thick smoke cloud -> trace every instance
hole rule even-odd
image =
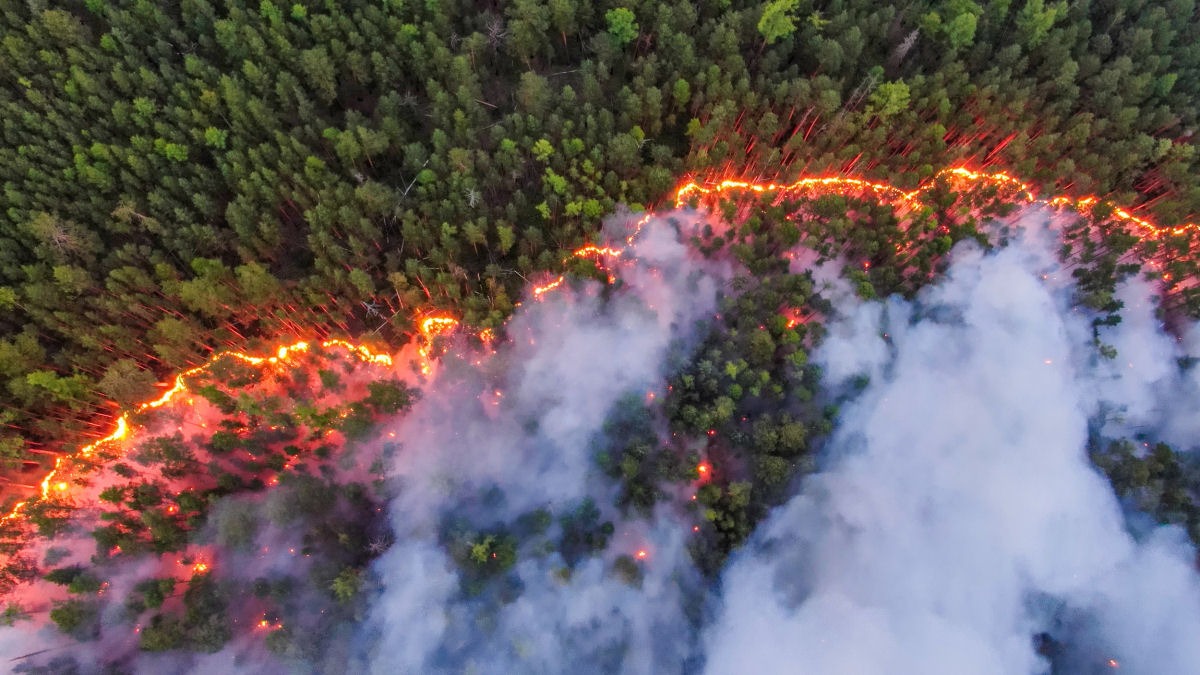
[[[752,544],[726,570],[717,619],[707,630],[708,672],[958,673],[1032,673],[1050,670],[1031,637],[1044,631],[1072,646],[1058,661],[1070,673],[1121,667],[1125,673],[1200,672],[1200,649],[1192,638],[1200,628],[1200,587],[1189,560],[1195,554],[1178,529],[1159,530],[1140,542],[1127,535],[1117,499],[1085,455],[1089,421],[1103,406],[1124,412],[1123,424],[1178,423],[1178,410],[1196,410],[1197,399],[1166,401],[1182,392],[1174,362],[1180,352],[1152,318],[1146,285],[1136,281],[1123,288],[1129,322],[1101,336],[1120,350],[1113,363],[1095,357],[1089,316],[1072,308],[1068,273],[1058,267],[1038,213],[1024,219],[1032,231],[995,255],[964,245],[955,251],[948,278],[922,293],[917,301],[861,304],[836,320],[818,356],[832,384],[865,374],[870,384],[843,412],[822,471],[806,480],[800,493],[765,522]]]
[[[378,632],[366,641],[364,664],[373,672],[424,672],[471,669],[481,672],[565,672],[591,668],[650,673],[677,670],[691,652],[681,596],[696,585],[678,523],[664,524],[669,518],[619,524],[605,555],[583,561],[567,576],[560,573],[566,563],[557,552],[522,556],[514,570],[522,590],[516,600],[489,609],[487,598],[465,597],[452,561],[437,540],[448,514],[464,515],[475,527],[507,523],[539,507],[560,514],[589,497],[612,519],[613,486],[596,468],[592,443],[619,398],[660,388],[668,359],[685,355],[695,322],[713,311],[720,288],[731,275],[727,266],[702,261],[681,239],[674,224],[660,218],[646,224],[620,265],[620,286],[611,291],[596,282],[549,294],[520,308],[507,329],[511,342],[479,369],[451,361],[397,430],[405,446],[395,454],[393,469],[398,495],[391,507],[396,542],[375,567],[384,584],[368,622]],[[639,588],[615,579],[611,567],[614,556],[644,549],[653,557]]]

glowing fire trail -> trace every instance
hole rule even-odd
[[[134,413],[163,407],[188,388],[184,379],[206,371],[221,358],[233,358],[252,365],[275,364],[285,361],[294,354],[307,352],[311,346],[308,342],[301,341],[277,348],[274,356],[255,356],[235,351],[218,354],[206,364],[189,369],[176,376],[171,387],[157,398],[134,407]],[[61,469],[64,459],[79,457],[88,458],[102,446],[125,438],[129,432],[129,413],[117,417],[114,430],[106,436],[80,448],[73,456],[61,456],[56,458],[54,468],[40,481],[40,496],[44,499],[55,493],[63,493],[69,489],[69,484],[64,481],[55,482],[55,478]],[[363,345],[357,345],[343,340],[331,339],[320,343],[323,348],[340,348],[368,363],[389,366],[393,364],[390,355],[375,353]],[[11,511],[0,519],[1,526],[19,516],[28,501],[16,503]],[[439,319],[457,325],[457,321],[453,319]]]
[[[1056,208],[1071,208],[1089,216],[1101,200],[1095,196],[1077,198],[1061,195],[1045,199],[1037,199],[1030,185],[1005,172],[989,173],[979,172],[963,167],[952,167],[940,172],[931,180],[910,191],[906,191],[889,184],[854,177],[838,176],[803,177],[789,184],[765,183],[744,180],[724,179],[704,185],[693,180],[678,186],[675,195],[675,207],[683,207],[694,197],[719,197],[724,194],[742,191],[783,196],[794,193],[833,194],[872,193],[884,201],[912,206],[917,205],[921,194],[934,188],[940,179],[947,179],[971,186],[989,184],[999,188],[1008,188],[1021,195],[1027,204],[1041,204]],[[1141,239],[1156,239],[1168,234],[1179,235],[1200,230],[1200,225],[1191,223],[1170,227],[1160,226],[1147,219],[1133,215],[1129,209],[1114,205],[1112,214],[1116,219],[1133,226]]]

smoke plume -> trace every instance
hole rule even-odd
[[[1136,541],[1125,529],[1120,506],[1107,483],[1087,459],[1088,424],[1102,409],[1122,412],[1120,425],[1165,425],[1164,434],[1192,439],[1183,410],[1196,411],[1194,381],[1184,388],[1174,360],[1184,354],[1153,320],[1148,285],[1132,280],[1121,289],[1129,320],[1100,336],[1119,350],[1113,361],[1096,357],[1089,315],[1073,306],[1069,277],[1054,258],[1043,215],[1033,211],[1021,219],[1027,231],[1008,247],[991,254],[965,243],[953,252],[949,275],[910,304],[896,299],[853,306],[846,301],[818,355],[833,389],[865,374],[869,384],[843,411],[820,472],[806,479],[798,494],[761,526],[752,545],[733,560],[724,576],[716,619],[706,630],[707,672],[974,673],[1037,673],[1051,670],[1032,636],[1070,646],[1053,655],[1057,672],[1089,672],[1119,667],[1128,673],[1200,672],[1200,647],[1189,637],[1200,630],[1200,588],[1190,562],[1195,553],[1178,528],[1161,528]]]

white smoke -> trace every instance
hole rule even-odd
[[[689,649],[685,640],[663,640],[661,635],[680,635],[682,586],[693,576],[678,523],[619,523],[605,557],[583,560],[568,576],[561,573],[565,564],[557,552],[522,556],[513,571],[522,589],[517,598],[491,610],[463,594],[454,564],[436,538],[445,515],[487,491],[499,488],[503,496],[473,516],[479,527],[508,521],[542,506],[557,514],[590,497],[612,519],[613,486],[597,467],[591,443],[621,396],[660,388],[668,357],[687,343],[696,321],[713,312],[720,289],[732,273],[727,265],[701,260],[684,242],[672,221],[659,217],[646,225],[619,264],[620,287],[608,291],[598,282],[560,289],[522,307],[506,328],[510,341],[479,370],[449,363],[397,429],[405,445],[395,456],[392,471],[399,493],[391,508],[397,542],[374,568],[385,585],[368,622],[379,632],[366,660],[372,672],[428,672],[468,668],[481,672],[565,672],[574,664],[632,672],[658,672],[681,663]],[[614,578],[611,555],[646,550],[653,558],[638,589]]]
[[[1117,499],[1087,458],[1088,421],[1102,403],[1125,412],[1124,425],[1176,421],[1180,410],[1196,411],[1198,399],[1178,388],[1177,349],[1152,318],[1147,286],[1134,280],[1122,289],[1127,321],[1101,336],[1120,351],[1114,363],[1095,357],[1089,316],[1072,308],[1068,276],[1056,266],[1039,214],[1027,216],[1031,231],[995,254],[963,244],[953,252],[949,275],[910,304],[898,300],[861,304],[834,322],[817,357],[832,383],[864,374],[871,379],[860,397],[844,409],[822,472],[807,479],[799,494],[764,522],[749,548],[734,559],[724,576],[717,619],[707,630],[708,672],[965,673],[1048,673],[1050,664],[1036,652],[1032,636],[1046,630],[1053,636],[1071,621],[1072,641],[1094,651],[1070,654],[1072,673],[1114,664],[1134,673],[1200,672],[1200,586],[1189,562],[1194,553],[1177,528],[1162,529],[1140,542],[1126,532]]]

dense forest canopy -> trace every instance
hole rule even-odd
[[[909,3],[776,1],[767,3],[387,2],[86,2],[10,3],[3,8],[0,175],[4,190],[0,245],[0,319],[6,458],[91,432],[80,416],[104,397],[127,403],[143,399],[158,374],[200,361],[211,349],[258,335],[372,333],[392,342],[412,333],[414,313],[431,306],[453,309],[474,326],[499,326],[531,273],[558,268],[565,252],[595,237],[598,218],[618,205],[661,205],[681,175],[790,178],[802,173],[854,172],[911,187],[954,162],[1005,168],[1047,187],[1141,204],[1166,222],[1182,221],[1200,205],[1193,138],[1200,55],[1194,2],[917,2]]]

